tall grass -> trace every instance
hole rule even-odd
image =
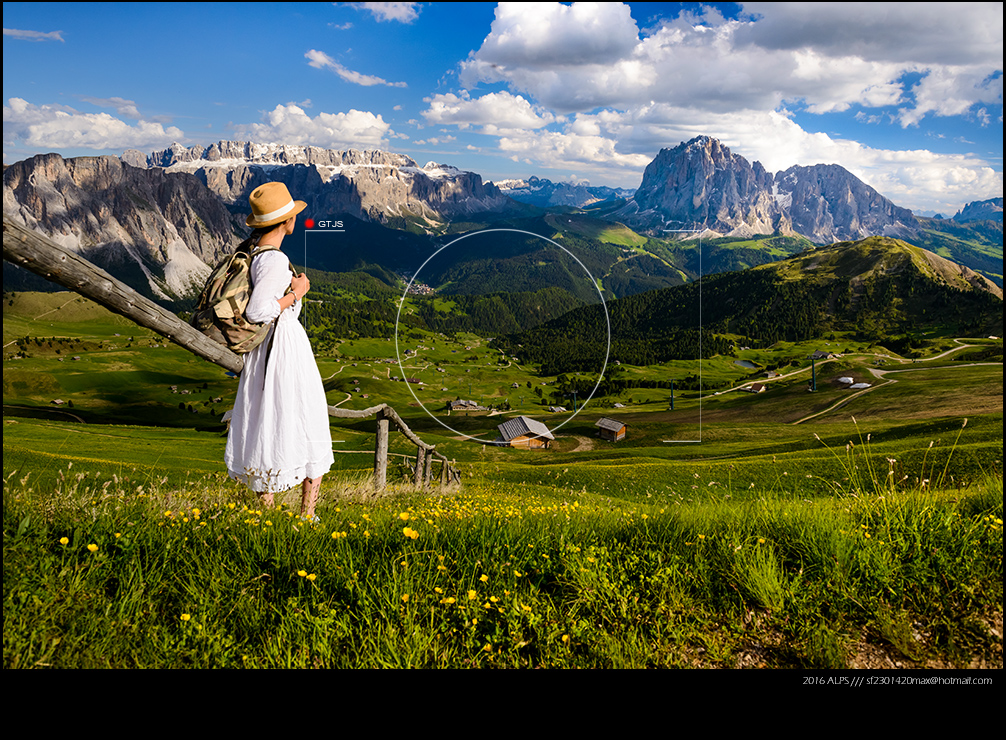
[[[734,501],[725,496],[687,504],[667,498],[632,504],[553,486],[474,481],[464,490],[436,496],[400,491],[396,497],[364,498],[366,480],[337,493],[327,487],[319,525],[302,522],[286,504],[264,511],[234,486],[210,479],[177,486],[96,483],[67,471],[57,496],[10,475],[4,482],[4,663],[6,667],[646,667],[735,666],[757,653],[756,665],[834,667],[852,663],[855,642],[865,640],[913,665],[996,660],[997,643],[982,621],[1002,610],[1002,482],[993,476],[965,491],[888,492],[803,501],[789,496]]]

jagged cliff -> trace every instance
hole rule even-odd
[[[918,230],[920,226],[910,211],[898,207],[839,165],[795,166],[774,176],[758,162],[751,163],[711,137],[701,136],[671,149],[663,149],[645,170],[640,188],[626,206],[611,215],[635,228],[658,232],[680,229],[706,228],[720,235],[737,236],[779,233],[785,235],[799,234],[819,243],[865,238],[872,235],[907,236]]]
[[[365,220],[387,222],[389,218],[415,216],[427,219],[431,225],[478,213],[500,211],[513,205],[492,183],[484,183],[478,174],[431,162],[422,167],[406,155],[379,151],[337,151],[308,146],[267,145],[244,142],[221,141],[208,147],[185,148],[178,145],[152,154],[144,160],[147,166],[164,168],[169,172],[187,172],[195,175],[226,203],[243,204],[251,191],[261,183],[273,180],[285,182],[296,197],[307,202],[312,213],[321,218],[344,214]],[[140,162],[141,153],[128,152],[122,156],[127,161]]]
[[[159,169],[139,169],[111,156],[64,159],[54,153],[18,162],[4,169],[3,208],[5,215],[49,237],[117,276],[128,276],[130,285],[156,299],[170,300],[187,297],[202,286],[213,262],[238,242],[237,223],[223,203],[195,177],[186,173],[169,173]]]
[[[985,220],[1003,222],[1003,197],[981,201],[977,201],[969,203],[956,214],[953,216],[953,220],[959,223],[966,223]]]

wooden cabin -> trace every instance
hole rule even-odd
[[[626,424],[617,420],[610,418],[601,418],[594,424],[599,430],[598,434],[601,438],[606,440],[616,442],[625,438],[627,429]]]
[[[548,448],[554,437],[544,424],[524,416],[520,416],[498,425],[499,436],[496,441],[497,445],[528,449],[539,449]]]

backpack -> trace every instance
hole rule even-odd
[[[276,248],[269,246],[253,250],[243,243],[233,254],[223,260],[214,268],[201,293],[189,324],[203,334],[238,354],[246,354],[260,345],[266,337],[274,321],[262,323],[252,323],[245,318],[245,311],[250,299],[252,289],[250,272],[252,261],[258,254]]]

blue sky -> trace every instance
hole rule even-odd
[[[899,204],[923,215],[938,211],[950,216],[969,201],[1002,196],[1002,124],[1003,3],[519,3],[256,3],[250,4],[4,3],[3,152],[5,165],[45,151],[70,156],[155,151],[176,142],[188,145],[238,140],[403,152],[423,164],[431,160],[478,172],[486,179],[531,176],[634,188],[657,151],[704,133],[720,139],[735,152],[776,172],[796,164],[838,163]]]

